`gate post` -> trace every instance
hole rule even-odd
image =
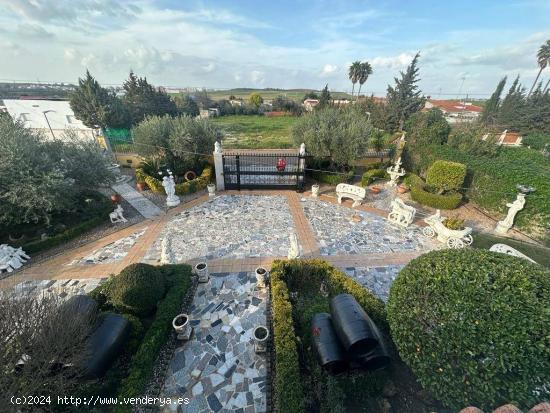
[[[224,179],[223,172],[223,152],[221,144],[217,141],[215,144],[215,148],[213,153],[215,173],[216,177],[216,187],[218,191],[224,191],[225,189]]]
[[[299,153],[299,164],[297,176],[297,188],[298,192],[303,192],[305,185],[305,166],[306,148],[304,143],[303,142],[300,146]]]

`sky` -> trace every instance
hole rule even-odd
[[[375,70],[362,88],[365,93],[383,96],[389,83],[405,68],[416,53],[420,52],[420,85],[425,95],[447,97],[466,93],[473,98],[489,96],[502,76],[514,77],[519,75],[523,84],[529,86],[537,74],[536,51],[550,36],[550,0],[463,0],[459,1],[391,0],[386,1],[340,0],[280,0],[276,1],[222,0],[0,0],[0,80],[77,82],[87,68],[103,85],[121,85],[131,69],[156,85],[183,87],[227,88],[240,87],[306,88],[321,89],[327,83],[331,90],[352,91],[346,70],[353,60],[369,61]],[[542,74],[543,79],[550,78],[549,67]]]

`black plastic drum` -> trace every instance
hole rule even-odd
[[[312,336],[314,341],[314,345],[320,365],[331,374],[338,374],[346,370],[347,364],[345,360],[344,351],[341,345],[332,323],[331,316],[327,313],[318,313],[313,317],[312,324]]]
[[[378,344],[378,338],[376,332],[373,328],[374,325],[366,313],[352,295],[348,294],[341,294],[331,299],[330,306],[333,325],[338,336],[349,358],[354,359],[359,359],[371,352]]]

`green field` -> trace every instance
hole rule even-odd
[[[207,92],[208,97],[213,100],[227,99],[232,95],[237,98],[241,98],[244,100],[248,99],[251,93],[259,93],[264,100],[271,100],[280,95],[285,96],[288,98],[301,102],[307,92],[313,91],[310,89],[262,89],[240,88],[235,89],[208,91]],[[346,98],[351,99],[350,95],[344,92],[335,92],[331,91],[332,98]],[[319,95],[321,91],[314,91]]]
[[[298,119],[298,117],[286,116],[279,117],[253,116],[240,115],[236,116],[226,116],[210,119],[215,125],[222,129],[225,135],[223,144],[226,149],[265,149],[278,148],[282,149],[295,147],[291,137],[291,128]]]

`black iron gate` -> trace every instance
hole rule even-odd
[[[233,152],[224,152],[222,156],[225,189],[294,189],[300,191],[304,189],[305,171],[305,155],[301,155],[295,152],[252,152],[237,151]]]

